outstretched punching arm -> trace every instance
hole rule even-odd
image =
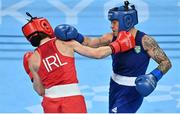
[[[124,52],[129,50],[133,48],[134,48],[135,44],[135,40],[133,36],[129,32],[123,31],[119,33],[117,39],[113,42],[108,45],[110,46],[104,46],[97,48],[93,48],[82,45],[79,43],[75,41],[67,42],[66,41],[67,45],[68,45],[72,46],[74,50],[75,51],[80,54],[88,57],[100,59],[101,58],[103,58],[113,53],[115,54],[120,52]]]
[[[106,46],[98,48],[93,48],[82,45],[78,42],[77,42],[74,40],[67,42],[64,43],[70,46],[74,49],[74,51],[84,56],[92,58],[99,59],[103,58],[111,54],[112,53],[112,49],[108,46]]]
[[[63,24],[56,26],[54,30],[55,34],[56,37],[61,40],[66,41],[75,40],[80,43],[86,46],[92,47],[96,47],[105,46],[109,45],[109,44],[112,40],[112,34],[110,33],[106,34],[99,38],[91,38],[84,36],[78,32],[78,30],[73,26],[66,24]]]
[[[113,36],[112,33],[109,33],[105,34],[103,36],[99,37],[95,37],[91,38],[86,36],[85,35],[84,40],[82,44],[90,47],[95,47],[108,46],[112,41]]]

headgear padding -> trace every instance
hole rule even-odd
[[[137,10],[136,10],[134,5],[129,5],[129,3],[130,2],[126,1],[125,0],[124,5],[125,6],[115,7],[109,10],[108,15],[108,19],[112,22],[113,20],[117,20],[119,23],[119,30],[117,31],[128,31],[138,23]]]
[[[30,19],[32,20],[28,20],[30,21],[22,27],[23,34],[24,34],[26,38],[30,41],[32,36],[35,36],[39,34],[40,32],[45,34],[49,36],[51,38],[55,37],[54,36],[53,28],[51,26],[47,20],[48,19],[42,18],[32,17],[29,13],[25,13],[32,18]]]

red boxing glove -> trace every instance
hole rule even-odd
[[[126,31],[123,31],[119,32],[119,33],[116,40],[114,42],[110,43],[109,47],[110,46],[112,50],[112,53],[116,54],[116,53],[120,52],[124,52],[129,50],[135,47],[135,39],[131,33]]]
[[[24,68],[26,72],[29,76],[32,81],[33,79],[33,77],[31,72],[30,72],[28,60],[33,53],[34,52],[27,52],[24,54],[23,61]]]

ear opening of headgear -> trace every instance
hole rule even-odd
[[[28,24],[27,22],[22,28],[22,31],[24,35],[27,39],[28,40],[31,42],[32,37],[33,37],[40,38],[35,36],[42,36],[38,34],[41,33],[45,34],[51,38],[55,37],[54,36],[53,28],[52,28],[47,19],[40,17],[42,18],[33,17],[30,13],[26,12],[27,16],[28,16],[31,18],[26,20],[28,20]]]
[[[137,24],[138,24],[138,20],[137,11],[135,8],[135,6],[130,4],[128,1],[124,1],[124,5],[119,7],[115,7],[109,10],[108,15],[108,19],[112,22],[113,20],[117,20],[119,23],[119,27],[118,31],[128,31],[132,28]]]

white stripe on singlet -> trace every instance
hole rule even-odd
[[[112,76],[112,80],[119,84],[119,85],[130,86],[135,86],[135,81],[137,77],[134,77],[124,76],[113,73]]]

